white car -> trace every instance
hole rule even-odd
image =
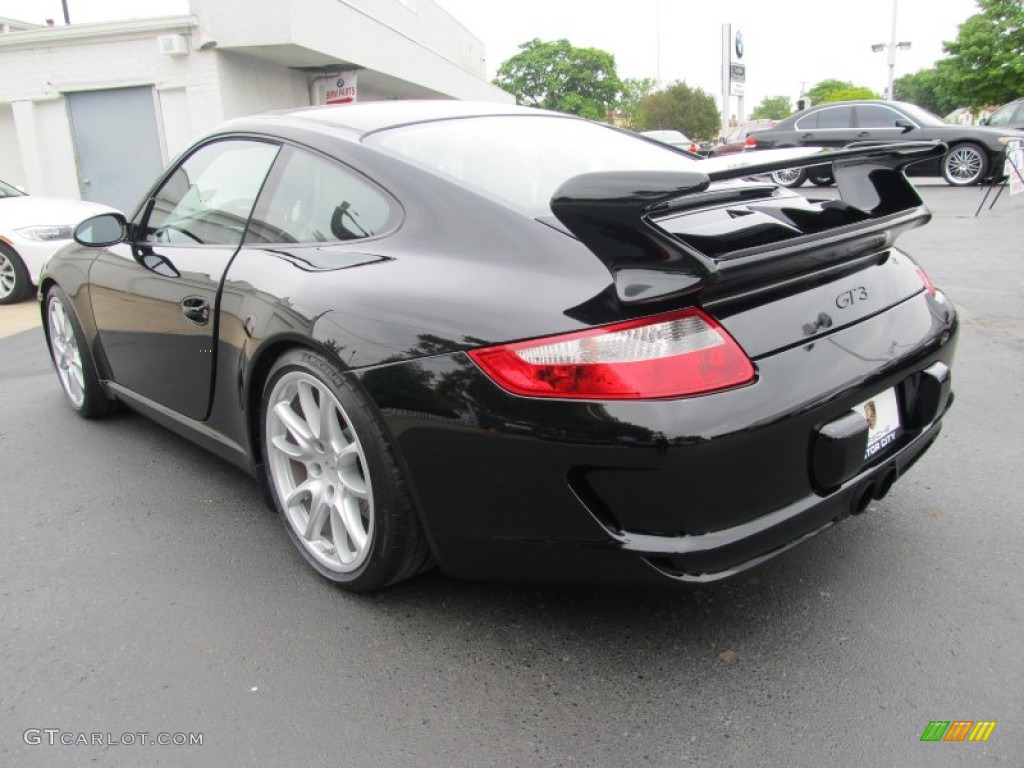
[[[66,199],[30,196],[15,187],[0,181],[0,305],[22,301],[30,295],[44,264],[52,254],[72,241],[72,229],[82,220],[96,214],[114,212],[112,208],[96,203]]]

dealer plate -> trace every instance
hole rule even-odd
[[[895,445],[897,439],[902,432],[895,389],[888,389],[852,408],[867,420],[869,427],[865,461],[870,460]]]

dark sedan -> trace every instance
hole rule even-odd
[[[942,119],[915,105],[899,102],[875,101],[855,101],[826,104],[794,114],[773,127],[757,134],[757,149],[764,149],[799,146],[844,147],[864,142],[882,143],[902,140],[941,141],[949,148],[942,157],[918,164],[909,169],[909,176],[943,176],[948,183],[955,186],[964,186],[981,182],[994,173],[1001,173],[1001,161],[1007,142],[1024,138],[1024,133],[1004,128],[946,124]],[[772,177],[777,183],[791,187],[801,185],[809,173],[814,174],[821,168],[808,171],[797,169],[783,171]]]
[[[814,159],[785,158],[750,169],[697,160],[609,126],[526,108],[452,102],[387,103],[312,109],[235,120],[202,139],[160,177],[130,219],[109,213],[79,224],[74,244],[50,260],[39,286],[47,341],[66,400],[84,418],[100,417],[122,402],[257,476],[298,550],[321,575],[351,590],[379,589],[434,564],[461,577],[699,582],[722,578],[766,560],[881,498],[935,440],[948,406],[957,321],[953,307],[912,259],[892,246],[897,234],[930,216],[901,169],[938,151],[931,145],[904,144],[834,154],[833,165],[843,201],[813,201],[744,176]],[[181,495],[203,494],[201,478]]]

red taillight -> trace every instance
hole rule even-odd
[[[937,292],[938,291],[928,275],[922,267],[917,266],[916,270],[930,296],[935,297]]]
[[[757,145],[757,139],[753,136],[747,136],[744,141],[745,147],[751,148],[755,148]]]
[[[753,364],[732,337],[714,320],[695,308],[664,315],[621,323],[596,329],[471,351],[470,356],[495,383],[511,393],[532,397],[587,399],[635,399],[681,397],[725,389],[747,383],[754,378]]]

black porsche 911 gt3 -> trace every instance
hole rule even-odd
[[[908,163],[942,155],[944,146],[909,142],[829,154],[842,200],[816,201],[747,177],[797,165],[791,157],[744,168],[693,160],[635,135],[573,117],[515,107],[448,102],[386,103],[276,113],[233,121],[197,142],[165,171],[131,217],[103,214],[78,225],[76,242],[51,259],[39,281],[44,327],[58,377],[74,410],[91,419],[122,402],[257,476],[299,550],[320,574],[352,590],[379,589],[435,563],[459,577],[700,582],[722,578],[761,562],[880,499],[933,442],[952,399],[949,380],[958,324],[953,307],[911,258],[892,246],[899,232],[930,217],[903,171]]]

